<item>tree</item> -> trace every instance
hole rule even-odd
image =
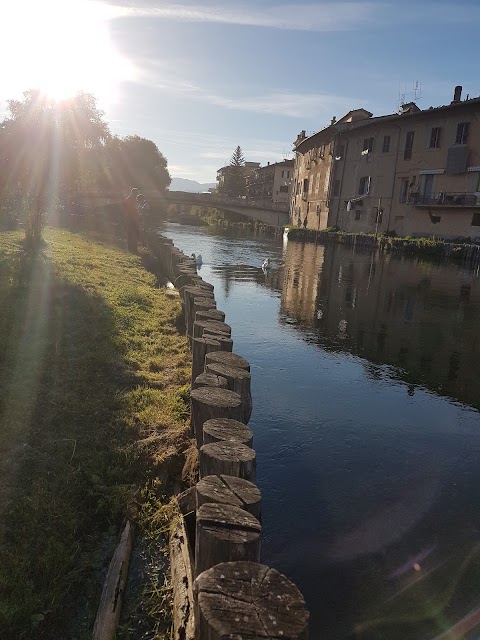
[[[13,199],[18,207],[24,211],[26,239],[32,244],[38,244],[46,212],[69,195],[93,182],[93,174],[96,157],[103,149],[110,134],[102,112],[97,109],[95,97],[82,92],[71,99],[59,102],[50,99],[38,91],[31,90],[23,93],[23,100],[11,100],[7,102],[9,115],[3,122],[3,167],[5,172],[2,184],[2,196]]]
[[[131,135],[122,139],[116,138],[111,140],[109,146],[111,177],[116,184],[116,188],[120,187],[125,191],[135,186],[144,191],[162,191],[166,189],[171,181],[167,166],[167,161],[154,142],[136,135]]]
[[[240,197],[245,195],[246,191],[245,160],[241,147],[237,146],[231,157],[229,165],[223,169],[224,176],[223,181],[218,188],[218,192],[229,197]]]

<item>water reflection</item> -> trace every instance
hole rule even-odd
[[[480,419],[477,411],[450,398],[478,407],[479,378],[477,361],[479,288],[477,276],[457,267],[380,257],[343,247],[287,244],[262,238],[237,237],[209,230],[170,228],[166,232],[185,252],[200,251],[205,259],[201,275],[214,284],[217,302],[233,328],[235,350],[250,361],[253,373],[254,410],[250,424],[258,457],[257,480],[263,496],[263,560],[292,578],[304,593],[311,613],[311,638],[326,640],[349,638],[365,640],[435,640],[460,620],[466,630],[474,626],[480,595],[480,519],[477,506],[480,501]],[[265,274],[260,267],[267,256],[274,266]]]
[[[408,394],[413,395],[416,385],[424,385],[435,391],[480,408],[480,343],[477,338],[480,307],[480,285],[478,277],[454,265],[443,265],[395,258],[389,255],[382,257],[340,246],[320,246],[289,243],[285,256],[285,272],[282,291],[281,322],[296,322],[300,330],[306,332],[308,339],[327,349],[352,352],[373,363],[393,365],[396,370],[389,373],[409,381]],[[378,367],[366,366],[371,376],[381,376]]]

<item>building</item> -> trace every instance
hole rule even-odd
[[[247,179],[247,189],[246,193],[248,198],[263,201],[267,203],[289,203],[291,194],[291,187],[293,183],[294,160],[283,159],[283,161],[256,168]]]
[[[456,87],[452,102],[444,106],[422,110],[414,103],[404,104],[399,113],[377,117],[362,109],[353,111],[311,137],[302,132],[295,143],[296,152],[294,186],[290,211],[292,223],[312,229],[335,227],[348,232],[395,233],[400,236],[436,236],[448,239],[465,238],[480,239],[480,98],[461,100],[462,87]]]
[[[228,175],[232,165],[227,165],[217,170],[217,188],[221,191],[225,184]],[[253,172],[255,170],[260,166],[260,162],[245,162],[243,174],[245,179],[245,190],[246,188],[246,182]]]

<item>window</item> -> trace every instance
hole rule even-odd
[[[406,135],[405,145],[404,152],[404,159],[406,160],[410,160],[412,156],[414,137],[414,131],[409,131]]]
[[[366,195],[369,193],[371,184],[371,176],[366,176],[368,177],[364,177],[360,178],[359,188],[358,193],[360,195]]]
[[[433,127],[431,130],[431,134],[429,148],[433,149],[434,148],[440,148],[441,127]]]
[[[458,123],[457,128],[456,139],[455,144],[466,144],[468,140],[469,130],[469,125],[468,121],[463,123]]]
[[[340,181],[339,179],[335,179],[333,185],[333,195],[334,197],[339,195],[340,191]]]
[[[305,178],[303,181],[303,193],[306,194],[308,192],[309,182],[308,178]]]
[[[407,198],[409,185],[409,178],[402,178],[401,181],[400,189],[399,202],[401,203],[405,203],[407,202]]]
[[[356,210],[355,213],[355,219],[356,221],[360,220],[361,216],[361,210]]]
[[[282,193],[288,193],[288,185],[281,185],[279,189],[279,192]]]
[[[290,171],[288,170],[282,170],[281,175],[282,178],[289,178],[290,174]]]
[[[480,226],[480,214],[479,212],[475,212],[472,217],[472,221],[471,225],[474,226]]]
[[[324,159],[325,153],[325,145],[321,145],[319,148],[319,157],[322,159]]]
[[[344,144],[340,144],[337,149],[335,158],[336,160],[340,160],[343,158],[345,151],[345,146]]]
[[[363,151],[372,152],[373,150],[374,138],[372,137],[368,138],[365,138],[363,144]]]
[[[385,135],[387,136],[384,136],[382,150],[383,153],[388,153],[390,148],[390,144],[391,138],[389,135]]]

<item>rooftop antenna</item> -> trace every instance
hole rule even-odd
[[[413,101],[416,102],[422,98],[422,94],[421,81],[417,80],[413,82]]]
[[[397,111],[400,111],[401,107],[406,103],[406,84],[404,87],[404,91],[402,92],[399,83],[399,88],[397,104]]]

